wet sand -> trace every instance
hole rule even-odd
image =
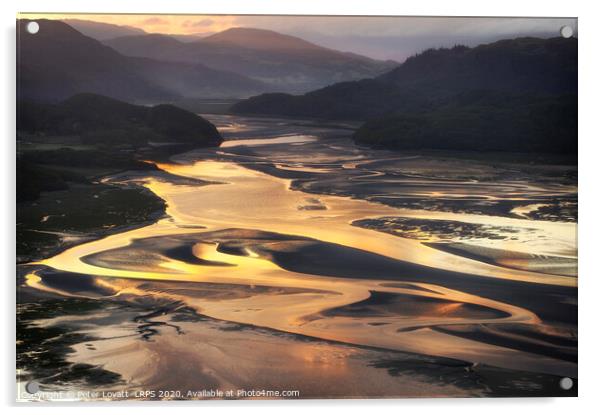
[[[177,336],[166,335],[177,316],[166,311],[150,341],[139,335],[135,321],[116,325],[130,336],[106,336],[115,328],[111,323],[98,329],[101,339],[92,349],[76,342],[68,361],[90,364],[118,374],[128,384],[153,388],[170,387],[194,388],[195,381],[225,388],[270,385],[261,379],[277,377],[306,396],[480,396],[497,391],[504,373],[530,377],[531,387],[507,386],[508,395],[557,393],[552,384],[561,376],[576,377],[576,272],[554,272],[554,258],[564,257],[570,265],[576,256],[575,223],[568,220],[532,220],[512,213],[513,209],[543,199],[570,200],[575,190],[570,181],[559,183],[532,166],[515,178],[516,166],[496,166],[483,170],[466,160],[436,163],[426,160],[420,173],[415,157],[356,148],[345,138],[343,130],[300,126],[279,124],[281,138],[271,143],[257,137],[269,121],[259,120],[256,127],[245,118],[230,128],[235,140],[217,150],[195,151],[175,157],[173,163],[157,165],[167,174],[139,177],[123,175],[105,180],[143,185],[168,203],[167,217],[154,224],[79,245],[31,266],[23,275],[28,288],[51,294],[157,308],[156,304],[178,304],[211,321],[243,325],[244,330],[216,331],[195,320],[178,325]],[[445,236],[447,243],[471,243],[489,254],[480,256],[439,247],[441,235],[419,227],[426,239],[397,234],[389,228],[371,229],[353,223],[386,217],[468,224]],[[489,390],[461,381],[460,371],[439,382],[429,378],[429,365],[403,363],[375,365],[374,361],[398,361],[400,352],[431,361],[434,373],[446,373],[446,358],[464,368],[482,364],[493,377]],[[517,252],[524,263],[520,266],[495,252]],[[258,351],[245,359],[231,357],[248,348]],[[312,374],[323,379],[329,388],[312,386]],[[474,233],[475,226],[490,225],[489,234]],[[356,384],[345,380],[364,376],[366,381]],[[85,276],[86,288],[72,282]],[[183,354],[191,364],[186,366],[178,361]],[[220,117],[218,123],[232,123],[232,118]],[[157,365],[145,365],[151,355]]]

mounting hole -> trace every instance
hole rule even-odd
[[[572,27],[568,26],[562,26],[560,30],[560,32],[561,36],[565,38],[569,38],[573,36],[573,31]]]
[[[27,382],[25,386],[25,390],[30,394],[36,394],[39,390],[39,384],[35,381],[29,381],[31,382]]]
[[[31,34],[37,34],[40,28],[38,23],[34,21],[32,21],[28,23],[26,27],[27,32]]]
[[[570,390],[573,386],[573,381],[571,378],[565,377],[561,379],[559,383],[560,387],[564,390]]]

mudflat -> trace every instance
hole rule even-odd
[[[280,119],[206,115],[227,139],[221,147],[187,152],[157,164],[158,170],[113,174],[102,179],[111,185],[146,189],[166,203],[166,215],[149,224],[80,243],[47,258],[18,267],[23,286],[19,318],[20,348],[49,362],[51,366],[23,365],[23,381],[33,377],[49,390],[71,386],[107,390],[173,389],[185,393],[209,389],[298,391],[300,398],[324,397],[576,395],[576,388],[565,393],[557,388],[561,377],[577,378],[576,166],[557,159],[524,162],[519,159],[472,159],[470,154],[435,152],[396,153],[359,147],[351,141],[348,127]]]

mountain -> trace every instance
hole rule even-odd
[[[163,62],[150,59],[143,59],[124,56],[94,39],[83,35],[65,23],[59,21],[42,19],[37,21],[40,25],[40,31],[34,35],[26,32],[26,25],[30,20],[18,20],[17,84],[19,97],[23,99],[34,99],[46,101],[58,101],[81,92],[99,93],[115,98],[133,101],[150,102],[175,100],[184,97],[237,97],[246,96],[266,90],[266,86],[259,82],[234,73],[211,69],[199,63],[194,64],[173,62]]]
[[[419,88],[437,96],[443,96],[470,89],[486,89],[543,93],[558,93],[577,92],[577,38],[566,39],[561,37],[542,39],[529,37],[497,41],[472,48],[458,46],[448,49],[431,49],[408,59],[402,65],[379,77],[380,80],[390,82],[401,88]]]
[[[462,46],[446,49],[432,49],[410,58],[397,68],[376,78],[337,84],[301,95],[280,94],[263,94],[237,103],[231,109],[233,113],[369,120],[354,133],[354,139],[358,144],[395,150],[418,149],[535,152],[577,154],[577,40],[560,38],[543,39],[529,38],[518,38],[470,48]]]
[[[296,116],[314,118],[362,120],[387,113],[394,109],[403,108],[418,108],[424,106],[423,102],[412,95],[405,95],[395,86],[383,81],[374,79],[364,79],[358,81],[337,83],[327,87],[301,95],[294,95],[283,93],[266,93],[238,102],[231,107],[232,113],[260,115]]]
[[[161,61],[144,58],[130,58],[131,65],[141,77],[175,94],[180,98],[242,98],[271,89],[269,86],[263,83],[233,72],[216,70],[201,64],[195,64]]]
[[[56,104],[17,100],[17,193],[17,201],[36,200],[42,191],[65,190],[70,187],[69,183],[87,184],[98,189],[108,189],[94,179],[100,172],[114,172],[126,170],[147,170],[157,168],[152,164],[142,160],[167,158],[172,154],[198,147],[218,146],[223,140],[215,126],[200,116],[171,105],[138,106],[96,94],[78,94]],[[49,141],[55,145],[50,148],[45,146]],[[111,203],[111,211],[117,208]]]
[[[577,104],[576,95],[566,95],[542,97],[531,94],[509,94],[497,92],[473,90],[456,96],[441,107],[428,111],[387,116],[368,121],[355,132],[353,137],[356,143],[372,147],[398,150],[421,149],[476,151],[500,151],[577,154]]]
[[[238,103],[232,108],[233,112],[252,114],[263,114],[328,118],[366,119],[387,113],[417,111],[438,106],[456,94],[474,89],[539,94],[577,94],[577,40],[560,38],[543,39],[531,38],[519,38],[511,40],[504,40],[471,48],[460,46],[449,49],[432,49],[410,58],[395,69],[373,79],[335,84],[303,95],[273,94],[260,95]]]
[[[84,35],[100,41],[104,41],[119,37],[142,35],[149,33],[144,30],[133,26],[112,24],[80,19],[63,19],[61,21],[69,25]],[[206,33],[182,34],[170,34],[167,35],[183,42],[197,41],[214,33],[213,31]]]
[[[57,104],[44,104],[26,101],[19,101],[17,116],[17,131],[59,136],[80,136],[83,142],[91,144],[128,143],[138,145],[148,145],[149,141],[168,143],[189,143],[198,146],[217,146],[222,142],[222,138],[214,125],[198,115],[171,105],[165,104],[150,106],[135,105],[97,94],[84,93],[73,96]]]
[[[306,91],[337,82],[371,77],[382,74],[397,64],[390,61],[379,61],[355,54],[342,52],[322,47],[295,37],[267,30],[247,28],[233,28],[193,42],[182,42],[170,36],[155,34],[122,37],[105,41],[104,43],[125,55],[177,62],[202,63],[214,69],[235,72],[271,85],[276,90],[295,92]]]
[[[99,92],[118,98],[142,100],[153,100],[174,98],[174,94],[140,77],[132,66],[130,60],[108,47],[93,39],[83,35],[65,23],[44,19],[36,20],[40,26],[39,33],[31,34],[26,31],[26,26],[29,20],[23,19],[17,21],[17,90],[20,98],[38,99],[48,101],[59,100],[80,92]]]
[[[166,34],[169,36],[181,42],[186,43],[192,42],[194,41],[198,41],[212,34],[214,34],[214,32],[208,32],[204,33],[184,34]]]
[[[203,40],[207,43],[235,46],[243,48],[258,50],[283,51],[295,51],[320,52],[330,53],[335,51],[330,50],[296,37],[283,34],[274,31],[262,29],[236,27],[228,29],[210,36]]]
[[[141,35],[147,33],[143,30],[132,26],[111,24],[78,19],[66,19],[61,20],[84,35],[100,41],[123,36]]]

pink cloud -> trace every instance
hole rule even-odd
[[[141,22],[142,24],[153,25],[162,25],[170,23],[166,20],[158,17],[152,17],[146,19]]]
[[[208,18],[197,21],[188,21],[190,20],[185,21],[182,25],[184,27],[204,27],[211,26],[214,22],[214,20],[209,18]]]

